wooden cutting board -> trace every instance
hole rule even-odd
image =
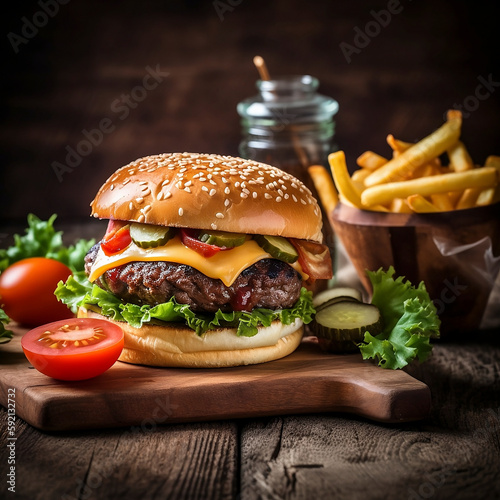
[[[429,387],[401,370],[385,370],[367,361],[363,361],[360,354],[332,355],[323,353],[315,342],[306,339],[294,353],[282,359],[258,365],[217,369],[156,368],[132,365],[118,362],[107,372],[91,380],[75,382],[63,382],[47,377],[33,369],[24,356],[20,344],[22,331],[18,330],[10,343],[0,346],[0,403],[7,408],[9,395],[15,390],[15,407],[17,416],[37,428],[47,431],[59,431],[97,428],[126,427],[149,429],[161,424],[294,414],[334,412],[351,413],[382,422],[405,422],[424,418],[430,413],[431,399]]]

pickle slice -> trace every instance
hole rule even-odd
[[[298,257],[298,253],[295,248],[286,238],[278,236],[257,235],[253,237],[259,245],[274,258],[289,263],[293,263],[297,261]]]
[[[131,224],[130,231],[131,238],[136,245],[142,248],[151,248],[161,246],[167,243],[175,234],[175,229],[171,227],[167,227],[148,224],[134,223]]]
[[[358,350],[357,344],[363,341],[365,332],[368,332],[374,336],[380,333],[383,328],[382,318],[377,307],[371,304],[362,303],[354,300],[343,301],[335,302],[319,310],[316,314],[314,320],[311,324],[312,331],[316,334],[320,346],[324,351],[333,353],[352,352]]]
[[[199,236],[200,241],[208,244],[215,245],[220,247],[231,248],[242,245],[246,240],[246,235],[241,233],[235,233],[220,231],[202,231]]]
[[[362,295],[359,289],[343,286],[336,286],[320,292],[313,297],[313,306],[317,309],[324,306],[328,302],[332,299],[340,297],[350,297],[360,302],[362,301]]]

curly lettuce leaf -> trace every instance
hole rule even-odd
[[[9,342],[12,338],[13,336],[13,332],[9,330],[8,330],[4,327],[9,323],[10,319],[4,311],[4,310],[0,308],[0,344]]]
[[[57,260],[65,264],[73,271],[82,271],[84,268],[84,258],[87,252],[95,242],[94,240],[88,240],[80,239],[73,245],[67,246],[63,245],[62,236],[62,231],[56,231],[54,227],[54,222],[58,215],[54,214],[47,221],[43,221],[33,214],[29,214],[27,218],[28,225],[24,235],[14,235],[14,245],[6,249],[0,249],[0,272],[4,271],[8,266],[22,259],[33,257],[45,257]]]
[[[250,312],[242,311],[235,311],[226,313],[219,310],[215,313],[195,313],[187,304],[179,304],[173,298],[166,302],[155,306],[131,304],[123,302],[112,294],[90,283],[84,273],[75,273],[67,279],[66,283],[60,282],[55,292],[56,297],[76,313],[79,307],[83,307],[93,309],[98,308],[100,313],[116,321],[124,321],[137,328],[151,322],[181,322],[185,324],[199,335],[209,330],[221,327],[235,328],[238,336],[253,336],[257,334],[259,326],[269,327],[273,321],[278,320],[285,324],[292,324],[296,319],[300,319],[306,324],[310,323],[315,312],[312,303],[312,294],[303,287],[299,299],[292,309],[274,310],[259,308]]]
[[[366,271],[373,287],[372,304],[379,308],[384,324],[384,330],[378,335],[372,336],[369,332],[365,332],[364,341],[359,347],[364,359],[375,359],[381,367],[393,369],[402,368],[415,359],[425,361],[430,355],[432,348],[430,339],[439,337],[440,321],[438,317],[436,308],[430,298],[423,282],[415,287],[403,277],[393,278],[395,271],[392,265],[388,271],[379,270],[374,272]]]

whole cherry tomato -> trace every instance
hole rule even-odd
[[[8,316],[22,325],[31,326],[36,326],[60,319],[69,318],[74,316],[68,308],[55,297],[54,292],[59,281],[65,281],[71,273],[70,269],[62,263],[53,259],[42,257],[33,257],[18,261],[7,268],[0,276],[0,305]]]

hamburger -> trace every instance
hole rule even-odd
[[[78,316],[104,318],[120,325],[125,335],[125,347],[119,359],[125,362],[155,366],[200,367],[222,367],[262,363],[283,357],[294,351],[301,341],[305,324],[311,321],[314,312],[311,292],[306,289],[316,280],[332,278],[332,267],[328,247],[323,244],[321,210],[309,189],[295,177],[272,166],[239,158],[207,154],[169,153],[141,158],[117,170],[101,187],[91,204],[92,217],[109,221],[105,235],[87,254],[85,260],[85,276],[74,276],[58,288],[56,295],[78,312]]]

